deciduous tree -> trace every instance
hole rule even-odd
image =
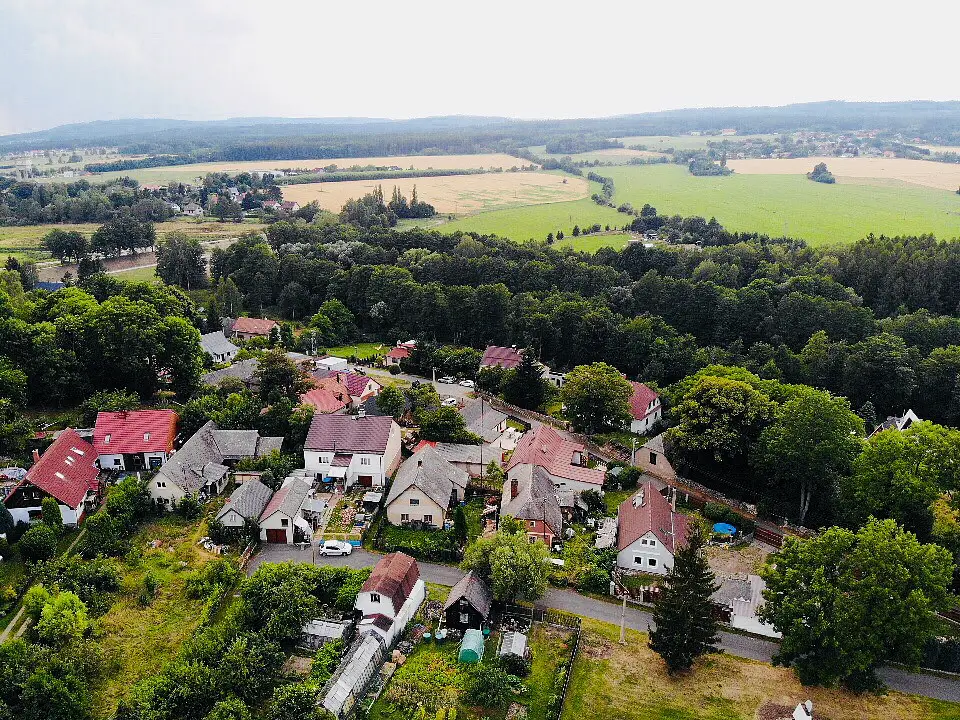
[[[629,421],[629,399],[632,394],[632,387],[617,369],[605,363],[599,362],[588,365],[577,366],[567,374],[561,392],[561,398],[566,408],[566,412],[577,429],[590,433],[597,432],[606,427],[621,427]]]

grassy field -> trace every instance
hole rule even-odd
[[[684,167],[673,165],[641,167],[613,167],[603,171],[615,182],[617,203],[630,201],[636,208],[650,202],[662,213],[714,217],[730,230],[758,231],[777,236],[785,234],[819,245],[852,242],[871,232],[893,234],[930,232],[944,238],[960,236],[960,195],[917,187],[883,187],[855,184],[827,185],[810,181],[801,176],[781,175],[733,175],[726,177],[694,177]]]
[[[671,678],[659,657],[648,648],[646,634],[628,630],[627,646],[617,644],[619,628],[586,619],[580,653],[575,664],[562,719],[607,718],[614,720],[753,720],[767,703],[792,708],[808,698],[813,700],[816,717],[832,720],[873,720],[877,718],[896,718],[900,720],[957,720],[960,716],[960,705],[909,696],[894,692],[883,695],[856,695],[839,690],[801,686],[791,670],[724,655],[711,656],[699,661],[690,674]]]
[[[54,224],[19,226],[0,226],[0,256],[13,255],[19,259],[35,261],[49,258],[49,254],[42,248],[42,238],[53,229],[59,229],[67,231],[78,231],[89,237],[101,226],[96,223],[83,223],[81,224]],[[159,239],[168,232],[181,231],[205,241],[233,238],[244,233],[266,229],[266,225],[258,222],[228,223],[220,223],[213,219],[204,219],[199,221],[192,219],[175,219],[154,225]]]
[[[341,357],[346,358],[352,355],[362,359],[367,359],[379,356],[385,355],[392,346],[388,344],[377,342],[365,342],[344,346],[327,348],[323,351],[329,355],[336,357]]]
[[[396,166],[406,169],[439,169],[508,168],[530,163],[525,160],[501,153],[469,155],[409,156],[352,158],[323,158],[296,160],[280,160],[217,162],[140,169],[135,170],[100,173],[88,178],[92,182],[103,182],[121,177],[130,177],[144,184],[166,184],[170,182],[195,182],[211,172],[226,172],[232,174],[243,172],[259,172],[281,169],[310,169],[334,164],[344,169],[354,166]]]
[[[130,282],[161,282],[155,272],[155,267],[145,267],[131,270],[126,270],[114,273],[110,273],[115,277]]]
[[[575,248],[580,240],[572,238],[573,225],[588,226],[598,222],[602,225],[621,226],[628,222],[628,217],[608,207],[600,206],[587,198],[570,202],[561,202],[486,212],[462,218],[436,226],[442,232],[473,231],[484,234],[494,234],[520,242],[528,239],[545,240],[547,233],[562,230],[566,236],[564,240],[573,242]]]
[[[592,253],[603,247],[611,247],[615,249],[621,249],[627,245],[631,237],[630,233],[616,233],[592,235],[577,237],[579,238],[566,237],[562,240],[553,244],[554,248],[571,248],[580,251]]]
[[[580,199],[589,196],[589,184],[585,179],[568,176],[561,173],[539,172],[507,172],[469,175],[355,181],[288,185],[283,187],[283,198],[304,204],[316,200],[322,208],[338,212],[349,199],[358,198],[372,191],[378,186],[382,187],[385,196],[389,197],[393,187],[399,187],[406,197],[411,197],[413,186],[417,188],[419,199],[433,205],[439,213],[463,214],[502,208],[550,203]]]
[[[557,159],[568,156],[577,161],[598,162],[602,165],[627,164],[634,158],[647,158],[664,156],[663,153],[648,151],[641,151],[624,148],[610,148],[574,154],[564,153],[547,153],[544,145],[527,148],[536,156]]]
[[[705,149],[709,143],[718,143],[724,140],[728,140],[732,142],[742,141],[748,139],[757,139],[768,140],[777,137],[772,134],[748,134],[746,135],[724,136],[692,136],[688,135],[678,136],[633,136],[617,138],[627,147],[641,145],[646,146],[648,151],[661,151],[670,148],[677,150],[690,150]]]
[[[132,542],[133,551],[123,559],[123,577],[121,594],[109,611],[98,621],[97,637],[105,663],[104,669],[93,688],[94,716],[109,717],[114,711],[118,702],[137,681],[155,673],[174,656],[199,623],[203,601],[186,598],[185,585],[189,572],[199,567],[212,557],[196,545],[205,526],[195,521],[187,521],[171,516],[148,524],[135,535]],[[160,587],[151,603],[143,606],[138,600],[145,576],[149,573],[160,581]],[[147,549],[147,542],[160,539],[162,545],[156,549]]]

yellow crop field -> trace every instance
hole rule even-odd
[[[577,200],[589,196],[589,183],[585,179],[540,172],[519,172],[515,173],[490,173],[471,175],[299,184],[283,186],[283,198],[303,204],[317,199],[322,208],[338,212],[348,199],[364,196],[380,185],[387,200],[396,185],[409,198],[416,184],[419,199],[433,205],[439,213],[459,215],[511,207]]]
[[[825,162],[840,184],[845,181],[887,184],[893,181],[937,189],[956,191],[960,185],[960,165],[920,160],[875,158],[808,157],[810,158],[729,160],[727,165],[737,173],[745,175],[801,175],[811,171],[816,163]]]

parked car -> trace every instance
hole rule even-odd
[[[463,380],[461,380],[458,384],[463,387],[469,388],[473,388],[476,386],[475,385],[474,381],[467,379]]]
[[[442,406],[447,407],[455,407],[458,403],[457,399],[453,397],[447,397],[442,402]]]
[[[446,384],[454,384],[457,382],[456,378],[449,376],[445,376],[441,378],[436,382]]]
[[[349,555],[352,553],[353,547],[350,543],[332,540],[322,540],[318,542],[318,551],[321,556],[336,556]]]
[[[356,366],[353,368],[353,372],[357,374],[364,375],[366,374],[364,367]]]

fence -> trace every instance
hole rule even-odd
[[[248,564],[252,556],[255,552],[259,544],[258,542],[252,541],[246,547],[241,554],[239,560],[239,567],[241,571],[245,571]]]

